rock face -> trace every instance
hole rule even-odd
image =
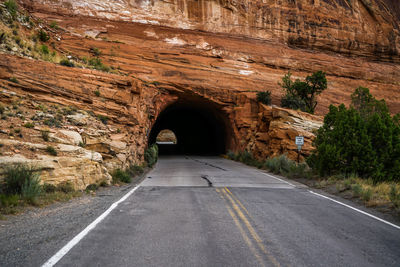
[[[23,159],[49,166],[42,171],[45,181],[55,184],[71,180],[77,188],[82,189],[90,183],[110,180],[109,172],[115,168],[142,163],[152,127],[165,109],[177,102],[200,103],[204,111],[218,116],[225,131],[226,149],[237,151],[247,149],[260,158],[286,153],[292,158],[297,158],[297,149],[293,142],[296,135],[306,136],[302,156],[310,154],[315,131],[322,123],[322,115],[326,113],[330,104],[350,103],[350,93],[359,86],[368,87],[376,98],[385,98],[392,113],[400,112],[400,46],[399,31],[400,9],[396,0],[337,0],[227,1],[164,1],[86,0],[40,0],[36,1],[20,0],[37,22],[37,26],[50,33],[49,48],[79,67],[61,66],[47,57],[41,57],[49,62],[23,57],[28,52],[13,41],[14,47],[0,45],[0,102],[12,116],[1,122],[6,126],[0,134],[0,153],[0,165]],[[329,88],[318,97],[317,116],[278,107],[283,92],[278,83],[286,72],[291,71],[294,78],[303,78],[317,70],[326,71]],[[273,106],[266,106],[256,102],[256,91],[271,90]],[[23,129],[23,137],[18,137],[11,129],[22,126],[26,123],[35,123],[34,129]],[[20,24],[20,31],[29,36],[39,31]],[[51,158],[44,148],[51,144],[60,154]],[[45,141],[39,136],[46,126],[50,132],[50,141]],[[89,62],[95,59],[101,60],[96,69]],[[56,21],[58,27],[47,26]],[[0,31],[9,26],[1,24]],[[57,117],[61,123],[55,126]],[[30,149],[37,150],[35,155]]]
[[[41,12],[85,16],[119,21],[118,20],[165,26],[184,29],[192,29],[218,33],[224,33],[276,41],[297,47],[317,49],[374,57],[380,60],[398,61],[400,46],[399,32],[400,8],[397,0],[308,0],[304,1],[288,0],[277,1],[273,0],[240,0],[236,1],[228,0],[176,0],[172,1],[112,0],[103,1],[99,0],[41,0],[37,1],[24,1],[27,5]],[[171,39],[171,43],[180,43],[175,39]]]

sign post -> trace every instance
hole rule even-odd
[[[296,136],[295,141],[296,146],[297,144],[298,152],[298,156],[297,160],[299,164],[300,158],[300,153],[301,149],[304,144],[304,137],[302,136]]]

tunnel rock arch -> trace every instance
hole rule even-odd
[[[170,146],[167,149],[163,144],[159,145],[160,154],[177,154],[212,155],[216,155],[225,153],[231,141],[232,136],[231,132],[231,128],[227,114],[216,103],[202,99],[189,100],[187,99],[180,99],[165,107],[159,114],[154,123],[149,135],[149,144],[156,143],[157,137],[161,131],[166,129],[170,130],[176,135],[177,143],[172,150]]]

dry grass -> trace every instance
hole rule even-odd
[[[337,190],[331,193],[351,193],[352,197],[362,200],[367,207],[372,207],[387,206],[394,207],[394,202],[393,204],[390,195],[391,189],[394,184],[400,191],[400,183],[390,182],[385,182],[374,184],[371,179],[362,179],[356,176],[352,176],[347,178],[333,176],[328,178],[320,180],[315,184],[315,188],[325,189],[329,187],[331,190]]]

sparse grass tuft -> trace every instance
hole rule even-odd
[[[112,180],[114,184],[121,182],[126,183],[130,183],[131,181],[131,175],[126,171],[119,168],[117,169],[116,169],[111,173],[112,177]]]
[[[50,21],[50,27],[54,29],[58,29],[59,27],[58,28],[58,23],[56,21],[52,21],[51,23]]]
[[[110,67],[103,64],[101,59],[97,57],[95,58],[91,58],[88,60],[88,64],[93,67],[93,68],[101,71],[108,72],[110,71]]]
[[[390,188],[389,198],[393,205],[397,208],[399,208],[400,206],[400,191],[395,184],[392,184]]]
[[[144,173],[144,168],[142,166],[136,165],[130,165],[128,169],[127,168],[127,172],[132,176],[135,176],[140,175]]]
[[[71,182],[67,181],[68,182],[59,183],[61,184],[57,185],[57,191],[59,191],[65,193],[70,193],[75,191],[74,188],[73,184]]]
[[[49,154],[53,156],[57,156],[58,154],[56,150],[53,146],[47,146],[46,150]]]
[[[148,167],[153,167],[156,162],[157,162],[158,158],[158,147],[155,143],[148,148],[146,150],[144,156],[146,162]]]
[[[60,61],[60,65],[70,67],[74,67],[75,65],[73,62],[68,59],[63,59]]]
[[[99,57],[102,53],[101,50],[95,47],[91,47],[93,48],[90,48],[90,53],[94,55],[95,57]]]
[[[34,128],[34,124],[30,122],[28,122],[24,124],[24,127],[27,128]]]
[[[18,10],[18,6],[15,0],[7,0],[9,1],[5,1],[4,4],[5,5],[7,10],[13,18],[15,18],[17,14]]]
[[[16,77],[12,77],[8,80],[14,83],[17,83],[18,85],[19,82],[17,78]]]
[[[43,46],[42,44],[39,48],[40,53],[45,54],[43,55],[47,55],[51,52],[50,51],[49,49],[48,46],[43,44]]]
[[[363,191],[362,187],[358,184],[355,184],[352,186],[353,196],[358,197],[360,197],[362,195]]]
[[[46,193],[53,193],[57,191],[57,187],[55,185],[46,183],[44,184],[43,185],[43,191]]]
[[[109,117],[102,115],[98,115],[98,119],[104,124],[108,124],[107,123],[109,119]]]
[[[41,132],[41,136],[44,141],[48,142],[49,140],[49,136],[50,132],[46,130],[42,130]]]
[[[37,198],[41,193],[40,178],[36,170],[31,166],[24,164],[17,164],[5,167],[4,192],[8,195],[21,195],[24,200],[31,204],[35,204]]]
[[[47,42],[50,38],[50,37],[44,30],[40,29],[37,35],[37,37],[40,41],[45,42]]]
[[[99,186],[100,185],[95,184],[91,184],[87,186],[85,190],[87,192],[91,191],[95,191],[98,190]]]

